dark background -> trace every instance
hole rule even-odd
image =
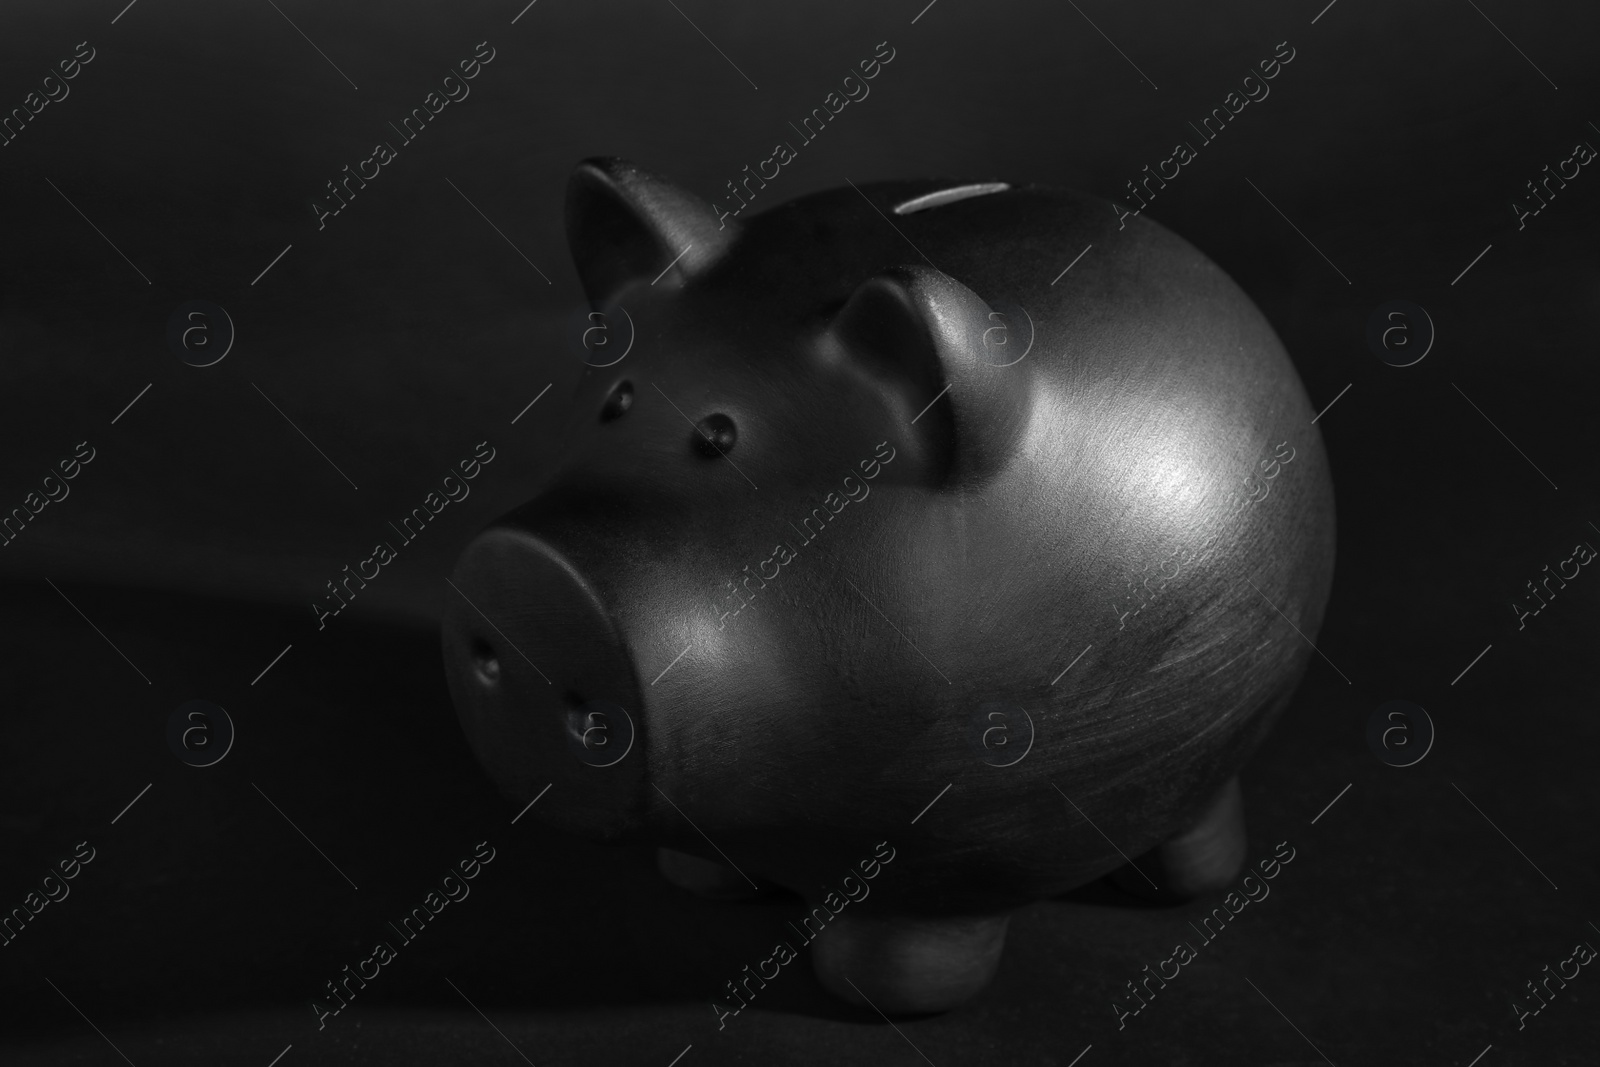
[[[12,507],[85,438],[98,457],[0,556],[6,728],[0,775],[0,907],[10,908],[81,839],[99,855],[0,957],[0,1040],[14,1063],[258,1064],[339,1063],[523,1063],[571,1063],[698,1063],[1029,1063],[1146,1064],[1584,1064],[1600,1056],[1600,975],[1586,969],[1519,1032],[1510,999],[1585,938],[1598,946],[1593,578],[1585,572],[1520,632],[1509,602],[1583,540],[1600,543],[1592,467],[1600,281],[1592,166],[1519,231],[1509,202],[1581,140],[1600,145],[1593,50],[1600,13],[1588,5],[1447,2],[1009,3],[615,3],[491,3],[334,5],[113,2],[10,5],[0,17],[0,107],[11,108],[84,39],[98,55],[0,156],[0,506]],[[1254,860],[1288,839],[1298,856],[1229,930],[1120,1033],[1110,1006],[1125,982],[1166,955],[1206,905],[1141,909],[1097,886],[1019,912],[996,983],[968,1008],[891,1027],[826,998],[802,962],[718,1033],[709,997],[770,947],[798,900],[727,906],[690,898],[658,879],[648,850],[607,849],[553,835],[501,802],[468,754],[443,685],[435,624],[450,562],[476,528],[533,494],[548,475],[576,371],[560,333],[582,298],[564,243],[560,208],[567,173],[585,155],[622,154],[713,198],[885,39],[898,51],[871,89],[771,184],[765,205],[850,181],[937,176],[1043,182],[1115,196],[1285,39],[1298,55],[1148,211],[1211,256],[1254,298],[1287,344],[1317,410],[1352,386],[1320,419],[1337,483],[1339,557],[1332,602],[1298,698],[1243,777]],[[308,1000],[425,893],[428,881],[485,838],[499,851],[472,889],[319,1034]],[[306,603],[485,437],[500,456],[351,609],[318,632]],[[320,233],[307,204],[485,39],[498,53],[470,88]],[[187,768],[165,746],[167,715],[194,697],[225,705],[240,730],[235,750],[214,768]],[[204,370],[186,366],[165,346],[167,316],[191,298],[226,306],[239,332],[228,359]],[[1439,734],[1422,764],[1387,768],[1364,742],[1371,710],[1397,697],[1426,707]],[[1395,298],[1425,306],[1439,338],[1419,365],[1385,366],[1363,340],[1371,310]]]

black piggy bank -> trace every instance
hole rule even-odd
[[[572,400],[568,459],[547,489],[476,536],[457,563],[442,639],[453,699],[475,754],[506,796],[547,822],[596,839],[656,843],[668,878],[712,894],[769,882],[801,893],[810,911],[759,969],[766,978],[801,953],[832,992],[890,1013],[944,1010],[979,992],[995,973],[1011,910],[1117,871],[1122,884],[1181,898],[1227,885],[1243,866],[1245,834],[1236,775],[1289,698],[1310,656],[1332,580],[1334,517],[1330,471],[1303,387],[1273,330],[1243,292],[1201,253],[1157,224],[1084,194],[1000,182],[892,181],[813,194],[737,223],[676,186],[621,160],[590,160],[572,175],[565,209],[571,250],[591,303],[585,376]],[[760,988],[749,970],[718,1012],[733,1012]]]

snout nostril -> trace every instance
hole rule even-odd
[[[500,675],[500,664],[492,647],[483,638],[474,638],[471,645],[472,654],[478,675],[485,684],[493,685],[498,682]]]

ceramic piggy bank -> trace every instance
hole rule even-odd
[[[562,469],[540,493],[477,535],[457,562],[442,638],[453,699],[475,754],[506,796],[548,823],[595,839],[656,844],[667,877],[710,893],[775,884],[800,893],[793,936],[758,967],[763,976],[803,954],[828,990],[889,1013],[947,1009],[980,991],[995,972],[1012,910],[1104,876],[1178,898],[1226,886],[1242,867],[1246,841],[1236,776],[1290,696],[1311,654],[1333,575],[1334,517],[1330,472],[1303,386],[1267,320],[1217,265],[1161,226],[1085,194],[998,182],[900,181],[823,191],[739,220],[623,160],[589,160],[571,178],[565,210],[570,247],[591,305]],[[751,972],[718,994],[730,1012],[756,994]]]

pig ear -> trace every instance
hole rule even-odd
[[[893,405],[901,409],[906,430],[928,444],[927,454],[939,458],[947,485],[970,488],[991,478],[1015,452],[1027,427],[1030,367],[1026,360],[1008,366],[985,347],[985,333],[998,325],[991,306],[965,286],[939,271],[919,266],[902,266],[881,273],[861,285],[834,318],[829,333],[844,357],[858,364],[887,388]]]
[[[677,186],[626,161],[614,158],[594,158],[581,162],[568,181],[565,215],[569,246],[586,293],[596,307],[609,301],[631,281],[638,278],[653,279],[669,266],[686,277],[703,272],[725,252],[737,232],[731,216],[719,223],[718,214],[705,202]]]

